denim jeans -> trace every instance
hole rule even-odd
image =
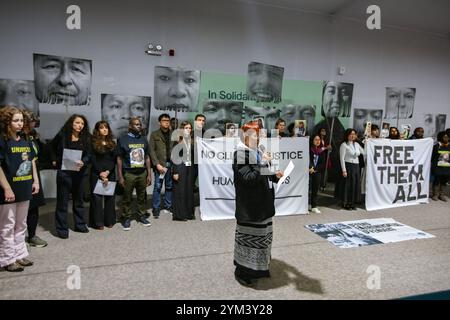
[[[172,167],[170,162],[168,162],[165,167],[168,169],[163,179],[160,178],[160,173],[154,167],[155,183],[153,193],[152,201],[152,205],[153,209],[160,209],[161,201],[160,199],[161,195],[161,191],[164,181],[165,183],[165,187],[164,202],[165,208],[170,208],[172,205],[172,190],[173,186],[172,175]]]

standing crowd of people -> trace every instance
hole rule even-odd
[[[88,233],[89,227],[99,230],[113,227],[118,221],[126,232],[130,230],[133,219],[145,227],[150,226],[150,210],[146,210],[147,188],[154,181],[151,211],[154,219],[158,219],[163,209],[169,211],[174,221],[186,221],[195,219],[194,194],[197,190],[198,166],[195,160],[196,149],[195,136],[203,136],[206,118],[203,114],[197,114],[193,125],[188,121],[179,122],[165,113],[158,117],[159,128],[151,133],[148,140],[140,117],[130,119],[127,133],[115,138],[108,121],[97,121],[91,134],[86,117],[79,114],[72,115],[47,146],[43,145],[35,128],[38,119],[32,112],[10,106],[0,109],[0,241],[0,269],[12,272],[22,271],[33,263],[28,257],[27,244],[37,247],[44,247],[48,244],[36,235],[40,207],[45,204],[39,172],[41,159],[47,157],[56,172],[57,195],[55,213],[55,223],[56,235],[62,239],[69,239],[68,205],[71,198],[75,232]],[[270,154],[258,148],[260,132],[263,128],[258,121],[251,121],[244,124],[239,131],[240,142],[234,151],[233,164],[234,185],[236,190],[236,222],[234,262],[236,266],[235,277],[242,285],[252,285],[258,278],[270,276],[269,268],[272,237],[272,219],[275,214],[273,185],[283,176],[283,172],[262,173],[272,158]],[[364,162],[365,152],[364,148],[365,138],[380,138],[380,129],[373,124],[369,135],[359,140],[356,130],[350,128],[344,131],[344,139],[337,149],[329,141],[326,128],[322,128],[310,136],[309,176],[310,206],[311,213],[321,213],[318,204],[318,194],[328,180],[327,173],[334,171],[337,175],[335,194],[344,209],[354,210],[364,194],[365,177]],[[447,201],[444,188],[450,180],[449,156],[450,152],[449,140],[450,130],[439,133],[432,153],[432,200]],[[296,136],[293,126],[287,127],[284,119],[277,119],[274,137],[285,138]],[[120,213],[116,213],[116,192],[105,194],[96,191],[99,187],[107,188],[110,183],[116,186],[115,191],[121,190],[122,197]],[[89,221],[85,221],[84,195],[87,182],[90,191]],[[401,139],[397,128],[390,127],[389,139]],[[424,132],[423,128],[416,128],[411,139],[422,139]],[[136,205],[132,203],[134,190],[136,194]],[[237,137],[234,133],[228,137]],[[337,153],[337,157],[330,154]]]

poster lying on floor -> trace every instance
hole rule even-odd
[[[429,183],[430,170],[433,141],[430,137],[425,139],[405,140],[377,139],[368,139],[366,145],[367,158],[366,173],[366,211],[374,210],[418,204],[423,203],[428,203]]]
[[[241,143],[239,138],[227,138],[205,139],[197,138],[200,202],[201,220],[233,219],[235,215],[235,192],[232,167],[233,155],[237,145]],[[274,184],[275,194],[275,210],[277,215],[308,214],[308,190],[309,176],[308,172],[309,158],[309,143],[308,138],[277,139],[261,139],[260,147],[272,153],[271,171],[281,170],[288,173],[288,167],[293,168],[286,176],[280,187]]]
[[[369,219],[323,224],[313,224],[304,226],[308,229],[337,246],[341,248],[348,248],[379,244],[398,242],[407,240],[433,238],[435,237],[430,234],[403,224],[398,222],[391,218],[380,218],[376,219]]]

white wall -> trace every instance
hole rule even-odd
[[[82,31],[70,31],[66,29],[66,7],[73,2],[50,0],[30,1],[18,0],[2,4],[0,66],[0,78],[33,79],[32,53],[36,52],[93,59],[93,107],[76,107],[84,112],[94,121],[100,116],[99,104],[101,92],[133,93],[139,95],[153,95],[153,69],[155,65],[169,65],[190,67],[202,70],[245,74],[248,62],[254,60],[285,66],[285,78],[312,80],[336,79],[355,83],[354,105],[358,107],[384,107],[385,86],[409,86],[417,88],[416,109],[447,113],[450,99],[450,40],[426,34],[402,31],[386,28],[379,31],[368,31],[363,23],[331,19],[325,16],[222,0],[208,1],[204,0],[190,1],[175,0],[77,1],[82,10]],[[149,56],[144,53],[145,47],[151,41],[158,41],[166,48],[175,48],[176,57],[159,57]],[[345,65],[348,72],[343,76],[336,76],[337,65]]]
[[[336,79],[355,83],[353,106],[359,108],[385,108],[385,86],[417,87],[415,113],[446,113],[449,128],[450,76],[450,40],[428,34],[384,28],[380,31],[367,31],[365,23],[330,18],[325,16],[224,0],[170,1],[161,0],[95,1],[80,0],[76,2],[82,9],[82,30],[70,31],[66,29],[66,7],[74,2],[63,0],[45,0],[35,1],[15,0],[2,4],[0,24],[0,78],[33,79],[32,56],[33,52],[93,59],[92,105],[85,107],[69,107],[69,112],[83,112],[92,124],[100,118],[100,93],[122,93],[153,96],[153,70],[156,65],[180,66],[209,71],[245,74],[249,60],[284,66],[287,79],[320,80]],[[52,134],[56,132],[67,117],[61,107],[41,105],[42,130]],[[166,48],[176,49],[175,57],[164,56],[160,57],[148,56],[143,52],[150,41],[159,42]],[[343,65],[348,70],[344,76],[337,76],[337,65]]]

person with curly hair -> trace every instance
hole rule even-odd
[[[12,272],[24,271],[24,267],[33,266],[33,262],[27,259],[29,255],[25,241],[25,237],[27,228],[27,216],[29,205],[32,195],[39,192],[39,179],[37,173],[35,159],[36,154],[31,143],[28,139],[29,127],[25,125],[23,111],[15,107],[7,106],[0,110],[0,121],[1,125],[0,130],[0,269]]]

